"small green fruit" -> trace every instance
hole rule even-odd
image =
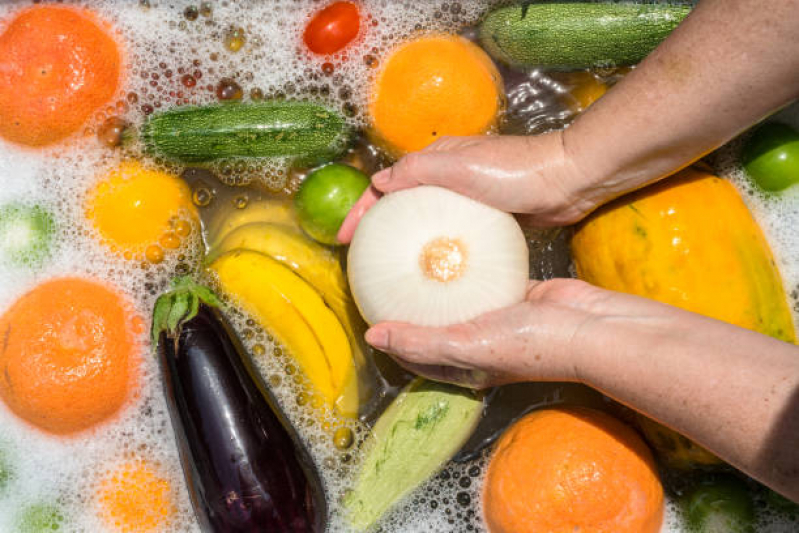
[[[320,168],[308,175],[301,185],[295,197],[295,205],[301,227],[309,236],[322,243],[330,245],[338,244],[336,236],[343,222],[350,210],[370,184],[369,178],[358,170],[347,165],[334,163]]]
[[[767,123],[756,130],[745,146],[742,153],[742,165],[749,176],[758,187],[767,192],[779,192],[799,182],[799,133],[790,126],[779,123]]]

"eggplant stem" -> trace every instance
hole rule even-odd
[[[176,339],[183,323],[195,317],[201,303],[213,307],[221,307],[221,301],[208,287],[199,284],[186,275],[173,279],[172,284],[172,290],[159,296],[154,306],[152,328],[151,332],[153,345],[156,345],[161,333],[164,332]]]

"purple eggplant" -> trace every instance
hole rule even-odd
[[[153,336],[163,373],[166,397],[177,439],[187,485],[197,517],[203,530],[216,533],[251,532],[324,532],[327,512],[322,482],[305,447],[300,442],[252,365],[235,333],[219,309],[219,301],[210,290],[185,278],[176,279],[174,290],[159,297],[153,312]]]

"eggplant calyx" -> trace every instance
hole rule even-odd
[[[221,307],[221,300],[207,287],[197,283],[187,276],[183,276],[174,279],[172,283],[172,290],[161,295],[156,301],[153,311],[153,317],[151,334],[153,345],[157,344],[160,333],[165,332],[172,337],[176,337],[182,324],[194,318],[197,314],[201,303],[211,307]]]

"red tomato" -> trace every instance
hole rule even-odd
[[[313,52],[319,54],[332,54],[342,49],[357,36],[360,26],[360,16],[358,7],[350,2],[340,1],[331,4],[315,14],[306,27],[303,36],[306,46]]]

